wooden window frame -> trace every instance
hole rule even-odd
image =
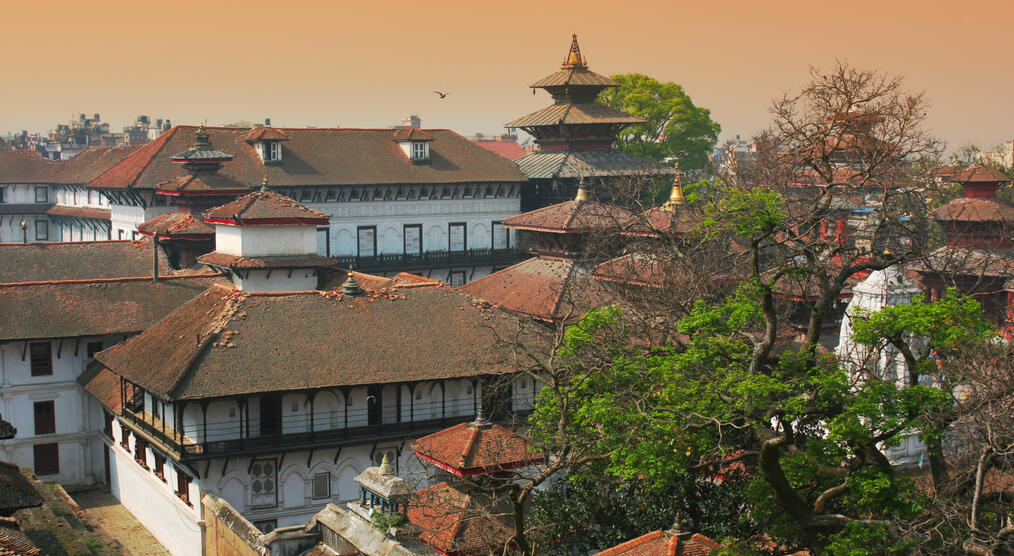
[[[164,468],[166,459],[165,455],[153,450],[153,466],[152,471],[154,475],[160,479],[163,483],[167,483],[164,473]]]
[[[52,344],[48,342],[31,342],[29,345],[30,358],[31,376],[35,377],[42,376],[53,376]],[[42,346],[45,346],[46,353],[44,362],[42,352]],[[39,349],[39,353],[35,352]]]
[[[115,419],[114,415],[108,411],[103,410],[103,415],[104,421],[103,432],[110,440],[114,440],[113,431],[113,423]]]
[[[357,257],[361,258],[368,257],[374,257],[378,256],[377,249],[378,238],[377,237],[377,226],[357,226],[356,231],[356,247]],[[373,230],[373,255],[363,255],[361,249],[360,232],[363,230]]]
[[[423,229],[422,224],[405,224],[403,227],[403,253],[406,255],[422,255],[424,251],[423,242]],[[409,253],[407,249],[407,230],[410,228],[414,228],[418,229],[418,244],[419,248],[417,253]]]
[[[186,473],[177,469],[176,496],[187,505],[192,508],[193,504],[190,500],[189,489],[193,479]]]
[[[35,237],[37,241],[49,241],[49,229],[48,224],[50,223],[46,220],[37,219],[35,222]]]
[[[120,446],[129,453],[130,451],[130,444],[131,430],[121,426],[121,439]]]
[[[36,186],[34,190],[35,196],[35,203],[44,204],[50,203],[49,202],[48,187],[44,186]],[[42,193],[40,201],[40,192]]]
[[[509,229],[505,226],[503,220],[491,222],[491,242],[490,244],[491,250],[506,250],[510,249],[510,234]],[[503,227],[505,242],[503,247],[496,247],[496,232],[497,226]]]
[[[454,287],[459,287],[463,286],[466,282],[467,278],[467,272],[463,270],[450,270],[448,277],[448,284]],[[462,277],[462,281],[461,285],[455,286],[453,283],[453,278],[455,275],[459,275]]]
[[[41,476],[56,475],[60,473],[59,443],[42,443],[33,445],[33,468],[36,474]],[[53,467],[39,467],[40,458],[42,462],[53,463]],[[44,453],[52,449],[52,454]],[[42,459],[40,456],[40,452],[42,452]]]
[[[46,400],[42,401],[33,402],[34,432],[36,436],[56,434],[55,400]],[[40,411],[40,407],[43,410],[48,407],[48,411]],[[40,415],[44,417],[40,422]]]
[[[331,476],[330,472],[325,471],[323,472],[315,473],[312,478],[311,491],[311,499],[318,500],[327,499],[332,496],[331,481]],[[322,477],[324,478],[326,488],[326,492],[323,496],[318,496],[317,487],[317,480]]]
[[[146,470],[148,470],[147,459],[146,454],[148,445],[147,441],[139,437],[138,436],[135,440],[134,459],[137,464]]]
[[[464,253],[468,251],[468,237],[467,222],[450,222],[448,225],[448,252],[459,253]],[[451,229],[455,227],[462,227],[462,249],[457,251],[451,249],[452,237]]]

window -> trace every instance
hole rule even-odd
[[[138,231],[134,230],[136,231],[132,231],[132,235],[131,240],[133,241],[137,241]]]
[[[466,250],[467,244],[467,240],[466,223],[449,223],[449,251],[454,252],[461,252]]]
[[[414,224],[410,225],[405,225],[403,233],[404,237],[404,253],[407,255],[418,255],[422,253],[422,226],[419,224]]]
[[[451,286],[457,288],[463,286],[465,283],[466,276],[465,271],[451,271],[449,277],[449,282]]]
[[[103,349],[103,342],[98,341],[87,343],[86,348],[87,359],[93,359],[95,354]]]
[[[254,507],[273,507],[277,505],[277,484],[276,463],[274,459],[262,459],[253,461],[250,469],[251,479],[251,505]]]
[[[331,495],[331,480],[330,473],[326,472],[314,474],[313,479],[312,497],[315,499],[320,499],[329,498]]]
[[[38,435],[52,434],[56,432],[55,421],[55,405],[53,400],[48,401],[34,402],[34,418],[35,434]]]
[[[357,228],[358,246],[358,257],[372,257],[376,256],[376,226],[362,226]]]
[[[177,469],[177,487],[176,494],[183,502],[192,507],[192,503],[190,501],[190,494],[189,489],[192,479],[189,475]]]
[[[35,236],[37,241],[48,241],[48,221],[42,220],[35,220]]]
[[[6,188],[2,187],[0,187],[0,203],[5,203],[6,201]]]
[[[121,427],[121,445],[126,451],[130,452],[130,444],[131,430]]]
[[[493,249],[505,249],[509,248],[509,238],[507,230],[502,221],[494,221],[492,224],[492,240],[491,245]]]
[[[268,160],[275,161],[281,160],[281,143],[277,142],[272,142],[268,144]]]
[[[135,448],[134,459],[139,465],[145,469],[148,469],[146,453],[147,453],[147,442],[139,437],[135,438]]]
[[[103,431],[106,436],[111,440],[113,439],[113,427],[114,417],[111,413],[107,411],[103,411],[104,423]]]
[[[59,452],[57,443],[49,443],[45,444],[38,444],[33,446],[34,458],[34,469],[36,474],[42,476],[59,474],[60,470],[59,461]]]
[[[35,188],[35,203],[48,203],[48,188],[44,186],[40,186]]]
[[[31,376],[48,376],[53,374],[51,346],[50,342],[34,342],[29,345],[30,355]]]
[[[157,477],[164,482],[166,482],[164,475],[165,455],[153,451],[154,466],[152,470]]]
[[[124,230],[120,229],[121,230],[117,230],[118,234],[118,240],[123,240]]]
[[[413,159],[418,160],[423,160],[427,158],[427,146],[426,142],[420,141],[414,141],[413,144]]]

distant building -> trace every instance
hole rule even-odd
[[[535,148],[526,148],[519,145],[515,136],[507,134],[503,134],[498,136],[487,136],[480,133],[473,136],[469,137],[470,140],[482,147],[509,160],[515,161],[529,154],[535,152]]]

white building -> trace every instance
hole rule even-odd
[[[100,430],[90,447],[91,466],[107,475],[113,493],[174,554],[200,554],[200,501],[206,492],[222,498],[264,530],[304,523],[328,503],[353,500],[360,494],[353,478],[386,455],[409,475],[411,440],[451,425],[473,420],[480,408],[502,419],[531,408],[534,393],[531,381],[507,379],[515,368],[504,347],[496,342],[493,331],[510,332],[519,322],[511,314],[485,306],[437,281],[403,275],[391,280],[356,273],[363,286],[350,278],[340,291],[315,291],[317,271],[334,263],[315,252],[315,234],[323,214],[264,189],[208,211],[205,218],[216,227],[216,251],[200,257],[203,263],[228,272],[234,282],[211,288],[137,336],[97,355],[99,364],[80,381],[97,402],[90,410],[91,429]]]
[[[404,270],[459,285],[518,261],[513,234],[501,225],[503,220],[519,213],[524,175],[509,161],[478,146],[452,131],[437,129],[308,129],[259,127],[255,128],[207,128],[211,144],[235,156],[222,164],[220,173],[242,183],[258,184],[267,177],[271,189],[330,216],[330,221],[317,229],[317,253],[337,258],[340,266],[387,276]],[[173,209],[165,195],[156,193],[161,185],[184,176],[188,171],[173,163],[172,156],[195,145],[196,126],[176,126],[91,182],[88,188],[99,191],[111,201],[112,238],[131,238],[139,225]]]

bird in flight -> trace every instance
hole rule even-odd
[[[448,92],[433,91],[434,93],[438,95],[440,99],[444,99],[450,93]]]

